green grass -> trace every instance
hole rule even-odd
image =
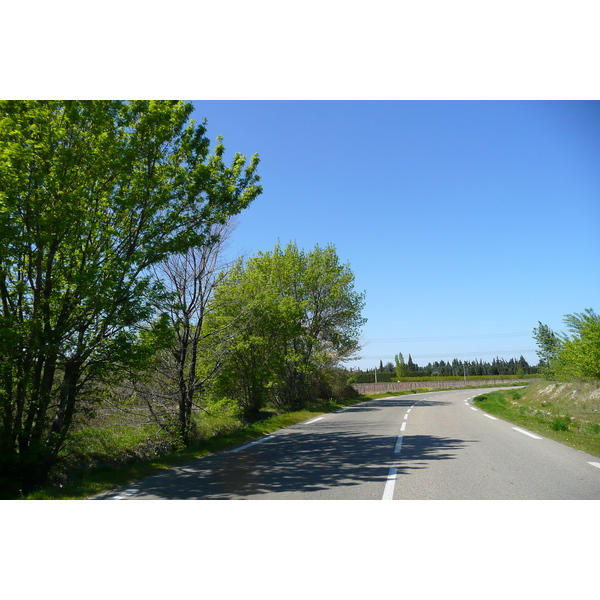
[[[520,425],[544,436],[592,455],[600,457],[600,397],[596,397],[593,384],[566,384],[550,386],[546,383],[533,386],[523,390],[504,390],[487,393],[474,398],[474,404],[481,409],[516,425]]]

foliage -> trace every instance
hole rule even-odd
[[[306,253],[291,242],[283,250],[278,243],[272,252],[261,252],[247,261],[239,261],[215,291],[214,302],[216,306],[209,327],[226,341],[227,350],[215,387],[219,395],[234,398],[246,416],[255,414],[269,401],[282,408],[302,408],[308,402],[329,392],[325,371],[349,358],[359,349],[358,338],[364,320],[361,316],[365,296],[353,290],[354,277],[348,265],[341,264],[333,246],[317,247]]]
[[[192,412],[206,408],[205,389],[218,370],[220,346],[218,342],[203,325],[215,287],[229,265],[223,259],[222,252],[234,225],[229,223],[213,226],[209,240],[203,246],[190,248],[186,253],[171,256],[153,269],[155,279],[163,283],[168,293],[157,305],[157,309],[166,321],[172,342],[154,356],[153,367],[146,377],[131,377],[125,382],[146,404],[155,422],[181,445],[188,445],[197,434]]]
[[[230,167],[223,162],[224,146],[219,142],[211,156],[204,126],[189,121],[192,104],[173,101],[3,101],[0,105],[0,419],[0,473],[26,487],[43,478],[58,455],[86,398],[93,399],[94,382],[118,375],[118,368],[140,368],[166,341],[163,320],[141,337],[140,326],[151,316],[155,302],[162,296],[161,286],[151,280],[148,269],[173,254],[205,244],[212,226],[245,208],[260,192],[256,175],[257,157],[246,167],[244,157],[236,154]]]
[[[561,339],[546,325],[538,321],[538,327],[533,329],[534,338],[539,348],[537,352],[540,361],[539,365],[541,373],[547,378],[551,378],[554,374],[555,363],[559,355],[561,347]]]
[[[396,375],[397,378],[401,378],[406,376],[408,371],[402,353],[398,353],[400,354],[395,355]]]
[[[575,378],[583,378],[600,379],[600,317],[591,309],[585,309],[583,313],[566,314],[563,319],[569,334],[556,334],[545,325],[540,323],[538,328],[534,329],[536,340],[540,349],[537,353],[544,362],[544,375],[548,378],[555,378],[563,381]]]
[[[564,336],[560,353],[557,363],[557,373],[560,379],[579,378],[585,378],[600,379],[600,317],[591,308],[583,312],[565,316],[564,322],[571,333],[571,336]]]

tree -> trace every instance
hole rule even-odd
[[[563,380],[579,377],[600,379],[600,317],[589,307],[581,313],[566,314],[563,320],[570,334],[556,334],[547,326],[540,323],[538,328],[534,328],[534,335],[540,349],[538,353],[543,375],[548,378],[557,378]]]
[[[396,377],[399,379],[407,376],[408,370],[401,352],[394,356],[396,368]]]
[[[316,247],[310,252],[301,251],[294,242],[282,249],[278,243],[272,252],[261,252],[247,261],[240,261],[215,291],[214,301],[217,305],[211,324],[212,329],[238,332],[230,338],[228,354],[216,382],[221,392],[236,399],[246,416],[256,414],[268,399],[285,409],[305,406],[308,401],[317,397],[322,390],[326,370],[348,359],[358,351],[360,328],[365,321],[361,316],[365,296],[353,290],[354,276],[348,265],[341,264],[333,246]]]
[[[560,353],[556,365],[556,371],[559,378],[566,379],[575,377],[600,379],[600,317],[591,309],[587,309],[582,313],[566,314],[563,321],[572,335],[563,335]]]
[[[223,250],[233,228],[232,221],[213,226],[209,239],[203,246],[190,248],[185,254],[172,255],[153,269],[155,280],[162,282],[169,293],[156,307],[165,319],[172,341],[168,347],[159,351],[155,357],[152,376],[131,381],[137,394],[145,399],[155,421],[185,445],[191,441],[194,433],[194,423],[192,415],[195,408],[206,408],[201,402],[202,393],[219,368],[221,346],[212,334],[205,329],[204,323],[215,287],[229,266],[223,259]]]
[[[536,352],[540,360],[539,367],[541,372],[545,377],[550,378],[554,376],[555,365],[560,353],[562,344],[561,339],[546,325],[538,321],[538,327],[533,329],[534,338],[540,350]]]
[[[256,173],[258,157],[254,156],[247,167],[245,157],[236,154],[230,167],[224,164],[224,148],[220,140],[211,156],[205,126],[189,120],[193,105],[175,101],[9,101],[0,103],[0,382],[0,474],[26,487],[44,479],[66,441],[73,421],[93,383],[114,374],[115,367],[137,364],[160,346],[160,325],[144,336],[138,336],[140,325],[149,319],[163,290],[151,277],[148,269],[171,256],[206,244],[213,223],[222,223],[248,205],[261,191]]]
[[[407,370],[409,374],[413,373],[417,371],[418,371],[418,366],[415,362],[414,364],[411,354],[409,354],[409,356],[407,364]]]

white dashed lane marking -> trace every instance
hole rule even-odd
[[[276,436],[267,436],[267,437],[257,440],[240,447],[234,449],[229,451],[231,453],[235,453],[255,445],[266,441],[270,439],[272,439]]]
[[[543,438],[534,434],[524,430],[517,427],[513,427],[511,428],[519,432],[535,439],[543,439]]]

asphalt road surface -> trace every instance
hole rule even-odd
[[[250,443],[196,460],[102,495],[98,499],[193,499],[372,500],[481,499],[550,500],[600,499],[600,458],[586,454],[491,416],[472,406],[471,399],[484,390],[460,390],[416,394],[369,401],[292,426]]]

